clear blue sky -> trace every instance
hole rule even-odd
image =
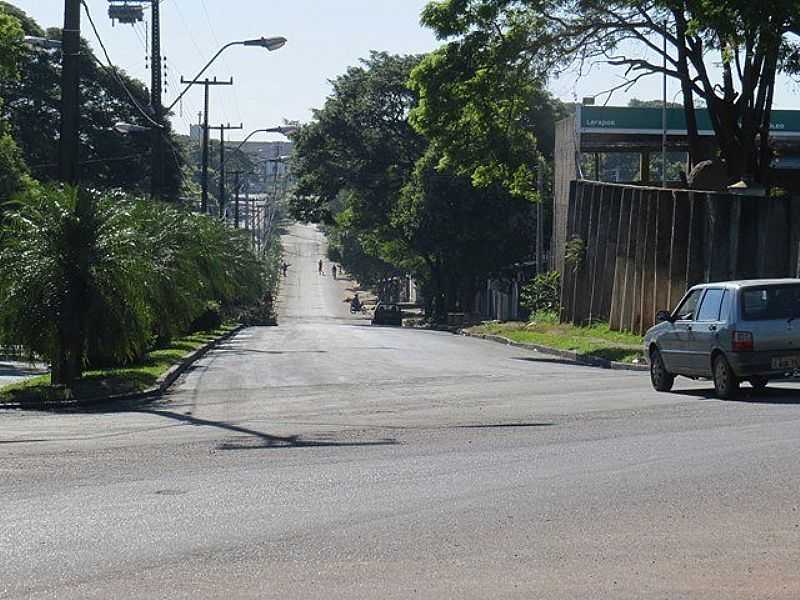
[[[211,120],[216,123],[244,124],[246,131],[278,125],[285,119],[305,121],[310,118],[310,109],[321,106],[331,89],[327,83],[374,49],[397,53],[423,53],[440,45],[430,32],[419,25],[419,13],[428,0],[162,0],[163,53],[168,58],[169,88],[164,104],[170,104],[177,93],[181,76],[192,78],[220,46],[229,41],[264,36],[285,36],[290,42],[282,49],[273,53],[257,48],[233,47],[226,52],[208,73],[223,78],[234,76],[235,87],[212,88]],[[145,70],[145,26],[112,26],[107,16],[108,0],[86,0],[114,62],[139,79],[149,82],[149,72]],[[571,73],[551,83],[550,88],[556,96],[569,101],[604,90],[621,81],[622,70],[596,67],[589,75],[579,80]],[[63,25],[63,0],[9,0],[47,27]],[[178,132],[186,132],[202,107],[202,93],[199,88],[186,96],[181,116],[177,111],[173,121]],[[636,86],[631,92],[615,94],[612,104],[626,104],[629,98],[653,99],[662,97],[659,77],[651,77]],[[776,93],[776,107],[795,108],[798,85],[783,78]],[[83,35],[100,52],[84,16]],[[672,80],[669,84],[669,98],[673,99],[679,87]]]

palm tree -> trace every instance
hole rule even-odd
[[[52,384],[69,386],[81,376],[87,352],[103,353],[114,360],[124,360],[143,352],[148,342],[150,327],[150,316],[144,295],[147,266],[139,252],[138,236],[129,207],[115,205],[111,197],[75,188],[33,187],[4,216],[3,232],[0,241],[0,336],[52,361]]]

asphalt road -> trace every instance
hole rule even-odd
[[[348,283],[317,274],[316,262],[324,254],[324,239],[314,228],[294,226],[285,240],[290,267],[280,299],[280,327],[247,329],[198,364],[165,399],[155,403],[80,414],[0,412],[0,598],[522,598],[795,599],[800,597],[800,394],[791,385],[731,403],[709,399],[710,385],[681,382],[675,394],[654,394],[645,375],[570,365],[518,349],[442,333],[374,327],[348,313]]]

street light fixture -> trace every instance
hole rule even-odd
[[[112,128],[117,132],[126,135],[147,133],[153,128],[128,123],[122,122],[118,122]]]
[[[38,36],[25,36],[24,41],[28,46],[49,50],[58,50],[62,48],[62,44],[61,40],[51,39]]]
[[[287,43],[287,39],[283,37],[274,37],[266,38],[262,37],[257,39],[243,41],[241,45],[248,46],[255,46],[262,47],[270,51],[274,51],[283,47]]]

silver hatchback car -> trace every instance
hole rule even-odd
[[[747,381],[756,389],[763,389],[771,379],[800,377],[800,279],[775,279],[771,280],[747,280],[697,285],[690,289],[673,312],[661,311],[657,316],[658,323],[648,331],[645,337],[645,351],[650,360],[650,370],[653,387],[659,391],[670,391],[676,375],[698,378],[713,378],[717,397],[728,399],[736,396],[741,381]]]

